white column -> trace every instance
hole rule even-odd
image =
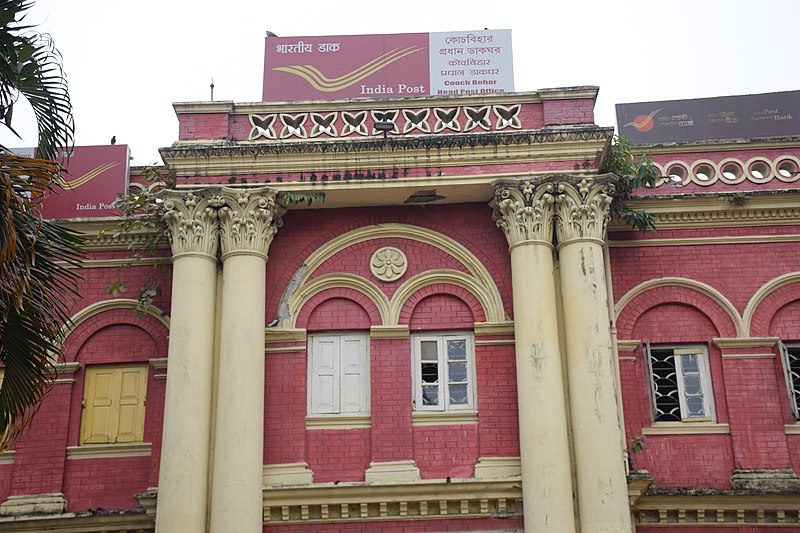
[[[211,533],[260,533],[262,529],[262,492],[264,412],[265,287],[267,251],[280,223],[281,210],[274,202],[275,193],[265,188],[256,190],[242,191],[223,189],[224,205],[219,211],[223,273],[220,330],[220,353],[216,413],[215,443],[212,482],[210,528]]]
[[[623,439],[617,403],[616,380],[603,250],[611,200],[606,185],[583,180],[578,184],[559,182],[556,200],[556,226],[561,277],[561,293],[564,316],[573,442],[575,457],[579,515],[582,532],[627,533],[632,532],[622,445]]]
[[[523,502],[525,532],[575,532],[572,480],[564,386],[559,339],[553,257],[553,186],[548,183],[534,185],[530,182],[506,183],[497,183],[494,218],[507,235],[511,257],[516,362]]]
[[[209,203],[209,199],[195,194],[168,191],[160,197],[164,200],[165,220],[169,226],[173,253],[172,295],[167,377],[157,505],[156,530],[160,533],[184,532],[189,533],[206,533],[209,444],[210,438],[216,271],[218,235],[216,211]]]

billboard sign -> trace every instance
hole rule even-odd
[[[373,35],[298,37],[266,37],[263,101],[281,101],[356,98],[381,98],[438,95],[483,94],[514,92],[512,51],[510,30],[485,30],[479,31]]]
[[[618,132],[630,138],[633,144],[653,144],[675,142],[692,142],[714,140],[747,139],[781,136],[800,136],[800,91],[682,100],[620,104],[616,105]]]
[[[60,218],[82,218],[112,216],[117,216],[122,213],[112,205],[117,196],[127,191],[129,180],[129,151],[127,145],[108,145],[104,146],[75,146],[70,156],[58,187],[48,192],[42,202],[41,207],[43,217],[51,219]]]

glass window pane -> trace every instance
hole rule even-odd
[[[689,375],[684,375],[684,390],[687,395],[701,395],[702,393],[701,382],[699,374],[693,374]]]
[[[693,397],[688,397],[686,400],[687,409],[689,418],[701,417],[705,416],[704,402],[702,396],[695,396]]]
[[[458,385],[449,385],[450,405],[465,405],[468,403],[467,394],[467,384],[462,384]]]
[[[423,383],[431,383],[433,384],[438,383],[438,363],[422,363],[421,368],[421,377]]]
[[[421,359],[424,361],[437,361],[438,357],[437,350],[437,341],[423,341],[420,343],[421,347]]]
[[[438,386],[423,386],[422,388],[423,406],[434,406],[439,404],[438,399],[439,391]]]
[[[697,355],[691,354],[693,355],[682,355],[681,358],[682,368],[683,372],[687,373],[694,372],[699,372],[699,363]]]
[[[448,364],[448,379],[450,383],[459,382],[466,382],[467,378],[467,368],[466,363],[460,362],[452,362]]]
[[[458,339],[456,340],[447,340],[447,350],[448,360],[466,360],[466,339]]]

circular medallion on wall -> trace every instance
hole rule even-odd
[[[370,262],[371,273],[377,278],[383,281],[388,282],[396,281],[406,272],[408,265],[406,256],[402,251],[394,247],[384,247],[377,250],[372,256]]]

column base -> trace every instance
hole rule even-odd
[[[475,466],[474,477],[478,479],[501,479],[513,477],[521,478],[521,461],[519,457],[480,457],[477,464]]]
[[[755,491],[765,493],[785,493],[790,492],[795,493],[800,491],[800,479],[795,472],[790,469],[756,469],[752,470],[736,470],[732,476],[731,480],[733,489],[738,490],[742,490]]]
[[[61,493],[46,493],[48,494],[19,495],[9,496],[7,500],[0,505],[0,515],[11,515],[48,514],[60,514],[64,512],[66,507],[66,501],[65,496]]]
[[[298,485],[305,485],[313,483],[313,473],[305,462],[269,465],[263,465],[263,484],[267,487],[275,486]]]
[[[365,478],[366,482],[386,483],[411,482],[420,480],[420,472],[414,460],[406,460],[404,461],[378,462],[371,462],[369,467],[365,472]]]

